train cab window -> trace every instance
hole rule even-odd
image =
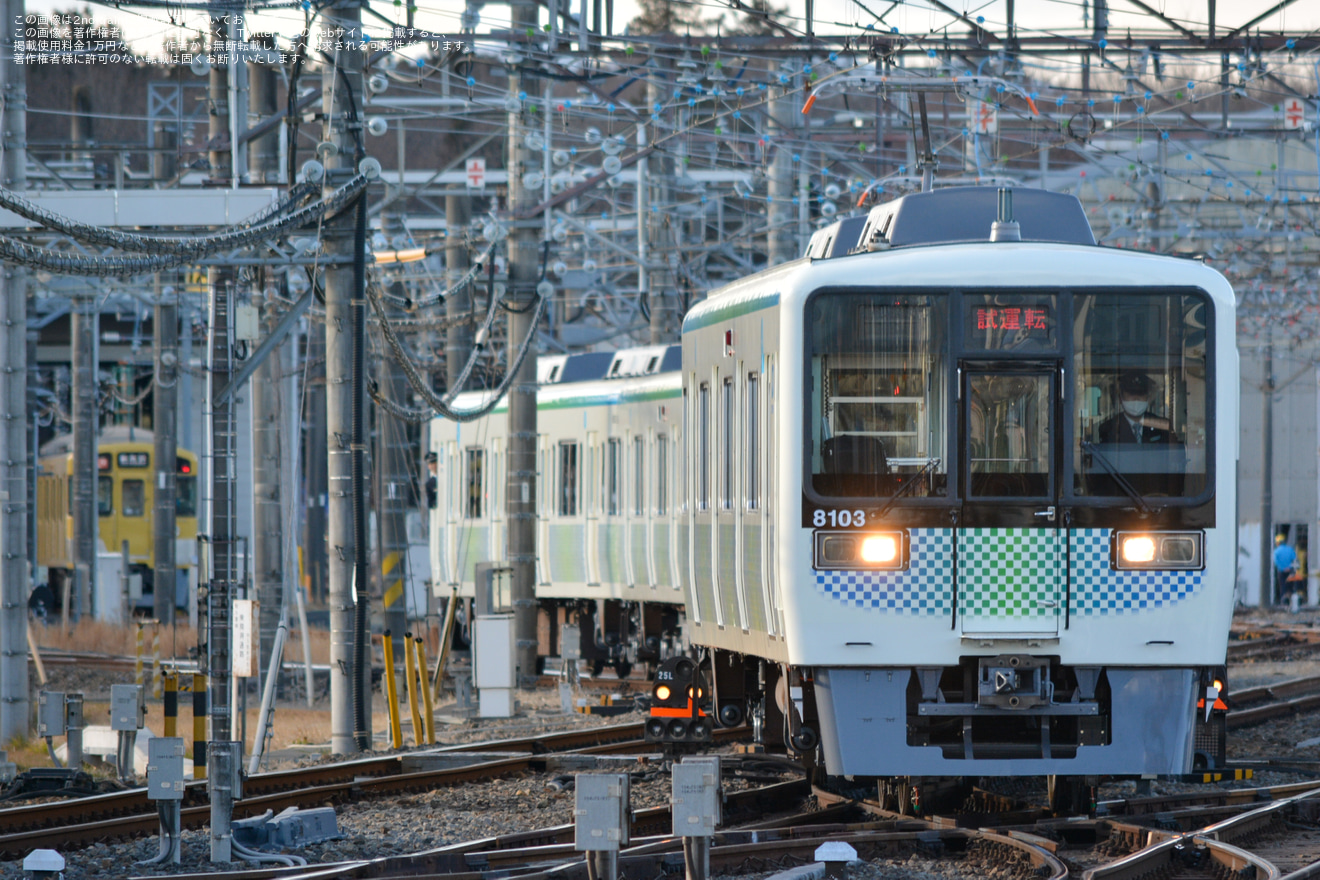
[[[133,479],[125,479],[121,485],[121,505],[122,515],[126,517],[142,517],[145,512],[145,485],[143,480]]]
[[[197,517],[197,481],[195,476],[185,476],[181,474],[176,476],[176,516],[183,517]]]
[[[603,487],[605,498],[607,515],[619,515],[621,511],[620,487],[622,442],[617,438],[609,438],[607,442],[606,454],[604,462],[604,483]]]
[[[573,442],[560,442],[558,448],[558,464],[559,488],[557,513],[561,516],[578,516],[579,494],[579,468],[580,444]]]
[[[471,448],[466,450],[466,493],[464,509],[465,517],[469,519],[480,519],[483,515],[483,490],[484,450],[479,448]]]
[[[758,469],[760,460],[759,439],[759,378],[756,373],[748,374],[746,389],[746,402],[745,449],[747,457],[746,462],[746,502],[748,510],[756,510],[759,505]]]
[[[97,503],[99,516],[110,516],[114,513],[113,502],[113,478],[109,476],[99,476],[97,483]]]
[[[808,303],[808,326],[812,328],[810,347],[810,388],[808,419],[811,484],[817,494],[827,497],[866,497],[885,500],[902,490],[906,499],[947,495],[947,410],[950,397],[947,315],[947,299],[944,295],[828,293],[815,294]]]
[[[968,375],[967,388],[968,401],[967,424],[969,494],[973,497],[1052,497],[1051,470],[1052,381],[1050,374],[1005,372],[979,373]]]
[[[655,498],[656,514],[662,516],[666,514],[668,499],[668,435],[661,433],[656,436],[656,447],[655,451],[656,467],[656,483]]]
[[[1076,495],[1126,498],[1133,493],[1164,498],[1195,498],[1210,488],[1209,413],[1213,378],[1209,372],[1207,317],[1210,303],[1199,293],[1135,293],[1076,295],[1073,308],[1074,365],[1073,450],[1073,490]]]
[[[644,456],[645,438],[638,434],[634,438],[633,511],[635,516],[640,517],[645,515],[644,505],[645,501],[645,475]]]

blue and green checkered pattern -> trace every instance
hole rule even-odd
[[[952,607],[952,529],[947,529],[912,530],[910,538],[910,564],[906,571],[896,572],[816,570],[814,574],[816,584],[825,594],[849,606],[878,609],[899,614],[948,616]]]
[[[1053,529],[969,529],[961,534],[959,567],[963,588],[958,600],[962,613],[984,616],[1033,616],[1062,613],[1062,609],[1039,607],[1038,598],[1054,598],[1052,590],[1039,590],[1033,585],[1042,572],[1056,572],[1061,577],[1065,565]],[[814,570],[814,582],[822,594],[848,606],[890,613],[923,616],[950,616],[953,606],[952,529],[915,529],[910,532],[910,563],[907,571],[895,572]],[[1174,604],[1193,595],[1203,584],[1203,571],[1115,571],[1109,564],[1110,529],[1074,529],[1071,534],[1070,560],[1071,584],[1070,597],[1059,596],[1060,601],[1071,599],[1073,615],[1092,616],[1129,614]]]
[[[1088,615],[1116,615],[1171,605],[1192,595],[1203,585],[1203,571],[1116,571],[1110,567],[1110,551],[1111,529],[1077,529],[1073,532],[1071,554],[1074,572],[1072,596],[1073,614]]]
[[[1057,583],[1062,574],[1062,551],[1058,531],[1042,529],[982,529],[964,529],[959,536],[959,608],[964,615],[983,617],[1051,617],[1059,614]],[[1052,606],[1041,604],[1048,601]]]

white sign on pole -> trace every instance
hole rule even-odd
[[[233,635],[232,657],[233,675],[237,677],[259,677],[259,631],[257,620],[259,609],[259,600],[233,599],[232,631]]]
[[[1305,105],[1299,98],[1288,98],[1283,103],[1283,118],[1285,130],[1297,130],[1302,128],[1306,117]]]
[[[485,185],[486,171],[486,162],[484,158],[473,158],[466,161],[466,176],[468,189],[483,189]]]
[[[968,127],[972,132],[982,134],[992,134],[997,132],[998,126],[998,106],[992,103],[973,99],[967,101],[967,109]]]

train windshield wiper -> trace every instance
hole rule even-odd
[[[899,499],[910,492],[923,476],[931,472],[940,462],[940,458],[930,458],[917,473],[913,475],[909,482],[902,486],[888,498],[882,508],[876,514],[877,519],[882,518]]]
[[[1092,455],[1101,465],[1104,470],[1113,478],[1116,483],[1136,504],[1141,515],[1148,516],[1157,511],[1147,503],[1145,498],[1118,470],[1113,464],[1099,449],[1096,444],[1082,439],[1080,444],[1083,451]]]

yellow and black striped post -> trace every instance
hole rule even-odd
[[[414,653],[410,647],[412,636],[409,631],[405,636],[404,644],[406,685],[413,727],[415,744],[419,745],[423,744],[424,734],[419,697],[417,690],[417,672],[414,659]]]
[[[386,693],[391,739],[393,748],[397,749],[401,748],[403,743],[402,738],[394,660],[393,645],[391,631],[387,629],[383,634],[383,653],[384,657]]]
[[[163,673],[163,737],[177,737],[178,707],[178,675],[176,670],[168,667]]]
[[[423,695],[423,703],[425,715],[424,720],[427,744],[435,744],[434,713],[432,695],[427,679],[426,652],[423,638],[419,636],[415,640],[417,656],[417,665],[419,677],[418,685]]]
[[[161,629],[159,620],[151,620],[152,632],[152,697],[158,699],[162,698],[161,647]]]
[[[193,724],[194,746],[194,779],[205,779],[207,775],[207,716],[208,708],[206,675],[201,673],[193,673]]]
[[[145,650],[144,621],[140,620],[136,620],[135,649],[135,673],[134,682],[137,687],[142,688],[143,682],[144,650]]]

